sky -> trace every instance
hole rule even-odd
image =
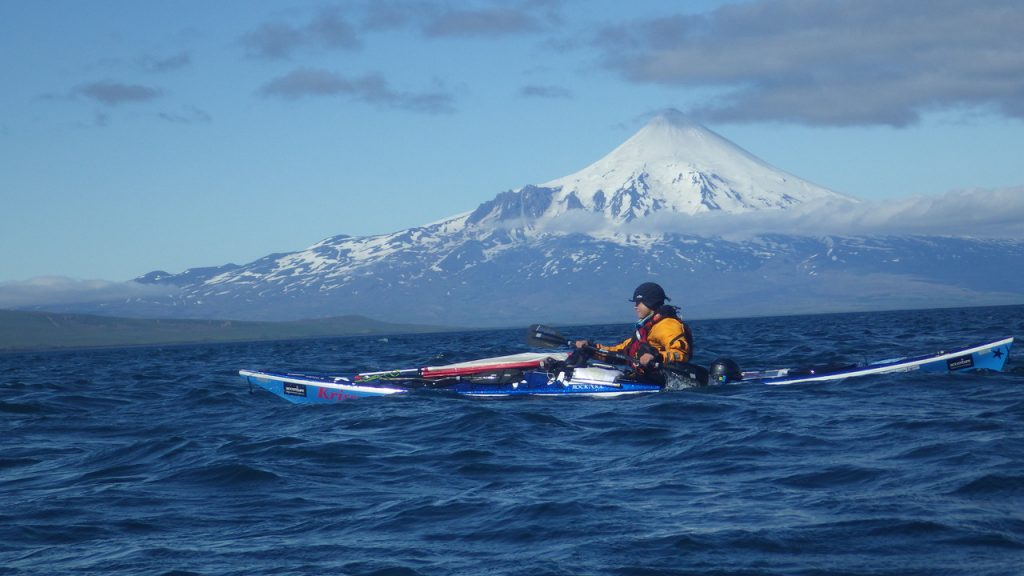
[[[896,220],[940,214],[956,234],[960,214],[970,213],[971,231],[1024,221],[1024,5],[1017,0],[879,0],[621,1],[608,0],[410,1],[0,0],[0,288],[39,288],[62,283],[87,288],[103,282],[123,282],[151,271],[246,263],[268,254],[300,250],[330,236],[385,234],[466,212],[504,191],[552,180],[591,165],[629,137],[660,109],[679,109],[771,164],[812,182],[865,201],[859,219],[887,211]]]

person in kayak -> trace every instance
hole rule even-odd
[[[581,352],[593,346],[599,358],[602,351],[624,354],[637,370],[639,376],[647,380],[663,381],[664,377],[659,368],[667,363],[688,363],[692,354],[693,338],[689,328],[678,316],[678,308],[665,303],[671,300],[660,285],[652,282],[645,282],[636,288],[630,301],[634,303],[637,319],[635,334],[616,345],[593,344],[585,340],[576,341],[576,349]]]

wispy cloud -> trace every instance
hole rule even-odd
[[[300,30],[288,24],[278,23],[268,23],[263,25],[258,29],[247,34],[242,39],[242,43],[245,47],[248,55],[255,58],[268,59],[287,59],[300,46],[305,42],[304,36]]]
[[[170,56],[163,57],[145,56],[139,60],[139,64],[143,69],[151,72],[160,73],[168,72],[184,68],[191,64],[191,56],[189,52],[181,52]]]
[[[426,37],[489,37],[533,33],[542,29],[542,21],[529,11],[519,8],[501,6],[473,10],[469,9],[449,9],[438,11],[422,23],[422,31]]]
[[[364,46],[364,35],[375,32],[400,29],[412,30],[429,39],[454,38],[500,38],[541,33],[562,21],[560,13],[561,2],[557,0],[531,0],[520,2],[494,2],[454,7],[447,2],[420,0],[375,0],[366,2],[352,2],[340,7],[324,8],[299,21],[281,19],[269,21],[242,36],[241,42],[250,57],[269,60],[290,59],[302,50],[321,49],[355,50]]]
[[[940,109],[981,108],[1024,119],[1024,4],[1013,0],[906,0],[896,3],[886,0],[759,0],[727,5],[704,15],[667,17],[619,24],[602,29],[594,43],[603,51],[606,66],[634,82],[722,89],[723,94],[716,102],[694,111],[706,120],[728,122],[791,121],[815,125],[879,125],[904,126],[917,122],[923,112]]]
[[[175,111],[162,112],[158,114],[158,117],[166,121],[176,124],[208,124],[212,122],[212,117],[205,111],[194,106],[182,106],[179,110]]]
[[[454,111],[454,96],[446,91],[416,92],[405,92],[394,89],[386,79],[378,74],[369,74],[358,77],[348,77],[323,69],[304,68],[298,69],[270,81],[261,88],[260,93],[265,96],[282,98],[292,100],[306,97],[341,96],[376,106],[430,113],[446,113]]]
[[[158,88],[137,84],[133,84],[109,81],[101,81],[78,86],[72,90],[72,95],[81,96],[98,102],[109,107],[118,106],[124,104],[146,102],[156,100],[162,96],[162,91]]]
[[[285,22],[267,22],[257,29],[244,35],[241,41],[248,55],[255,58],[273,60],[288,59],[297,51],[304,48],[319,48],[352,50],[361,47],[362,42],[356,29],[348,20],[343,12],[337,8],[322,9],[302,24],[293,24]]]
[[[388,30],[409,27],[414,23],[423,21],[436,11],[435,3],[424,0],[373,0],[366,3],[360,21],[362,30],[367,31]]]
[[[738,214],[706,213],[691,216],[674,213],[660,213],[626,224],[615,232],[630,234],[674,233],[742,239],[764,234],[837,235],[923,235],[983,237],[1024,239],[1024,187],[987,190],[960,190],[933,197],[914,197],[895,201],[850,203],[842,202],[809,203],[786,210],[768,210]],[[607,230],[608,224],[600,215],[582,211],[573,211],[546,225],[545,231],[568,233],[594,233]]]
[[[340,7],[323,8],[300,17],[283,17],[265,22],[239,39],[249,57],[264,60],[298,60],[315,51],[336,50],[352,51],[363,48],[367,35],[389,31],[410,31],[428,39],[452,38],[497,39],[512,36],[541,33],[560,20],[561,1],[557,0],[525,0],[518,2],[480,2],[453,7],[449,2],[430,0],[376,0],[349,2]],[[377,106],[436,114],[456,111],[454,94],[442,87],[421,91],[404,91],[393,87],[391,81],[381,73],[373,71],[362,74],[346,75],[316,67],[303,66],[269,80],[259,90],[260,95],[288,99],[339,96]],[[529,86],[522,93],[523,97],[564,98],[572,96],[567,90],[555,87]]]
[[[531,98],[552,99],[567,99],[572,98],[573,94],[569,89],[559,86],[526,85],[520,89],[520,96]]]
[[[45,276],[22,281],[0,283],[0,308],[18,308],[32,306],[91,303],[142,297],[157,297],[173,294],[177,289],[166,286],[145,285],[133,282],[113,282],[101,280],[83,280],[57,276]]]

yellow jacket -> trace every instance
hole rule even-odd
[[[656,314],[642,326],[638,328],[635,335],[614,346],[596,345],[599,350],[623,353],[632,358],[636,359],[643,354],[641,345],[645,343],[652,347],[660,354],[662,363],[673,362],[688,362],[692,353],[692,334],[689,328],[678,318]]]

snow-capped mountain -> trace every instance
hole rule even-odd
[[[536,322],[591,322],[628,321],[633,313],[625,303],[636,283],[659,280],[687,316],[726,316],[932,306],[1013,303],[1021,301],[1024,287],[1024,242],[926,237],[869,237],[760,235],[741,240],[696,234],[681,226],[650,229],[644,224],[667,215],[691,219],[793,213],[812,203],[830,204],[836,211],[856,205],[857,201],[773,168],[725,139],[671,111],[657,117],[610,154],[574,174],[539,185],[503,192],[469,212],[392,234],[363,237],[334,236],[298,252],[270,255],[247,264],[191,269],[179,274],[152,272],[137,281],[176,288],[177,294],[163,298],[63,308],[75,311],[135,316],[278,320],[325,317],[356,313],[386,321],[471,326],[503,326]]]
[[[767,164],[736,145],[701,125],[692,122],[678,112],[670,111],[657,116],[632,137],[599,161],[578,172],[540,185],[544,188],[556,189],[552,204],[545,216],[556,216],[574,208],[601,212],[614,222],[628,221],[662,210],[691,214],[721,210],[733,213],[767,209],[784,209],[799,203],[823,200],[854,200],[797,178]]]
[[[548,224],[573,212],[589,212],[602,216],[602,232],[613,233],[622,224],[663,212],[690,215],[712,212],[739,213],[761,210],[785,209],[810,202],[856,203],[854,199],[805,181],[769,165],[733,143],[675,111],[666,111],[653,119],[634,135],[606,156],[582,170],[537,186],[529,186],[500,195],[495,200],[481,205],[468,219],[469,223],[482,226],[511,222],[528,229],[551,229]]]

